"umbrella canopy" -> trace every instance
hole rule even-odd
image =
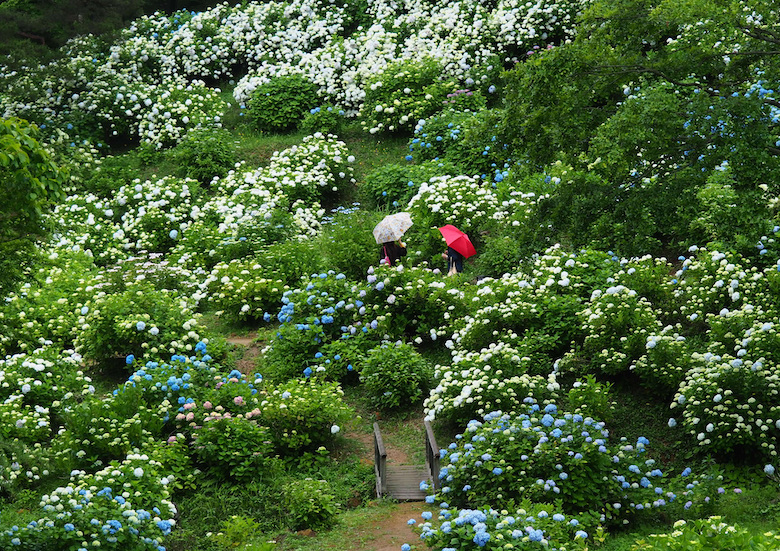
[[[477,253],[468,236],[453,225],[448,224],[442,227],[438,228],[445,240],[448,246],[467,258]]]
[[[399,240],[403,235],[413,224],[409,212],[400,212],[395,214],[385,216],[383,220],[378,223],[373,230],[373,234],[377,244]]]

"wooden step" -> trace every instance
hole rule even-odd
[[[420,489],[420,481],[426,481],[430,483],[430,475],[425,466],[409,465],[392,465],[387,465],[387,483],[386,490],[387,496],[400,501],[423,501],[428,493]]]

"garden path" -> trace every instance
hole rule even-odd
[[[423,511],[430,510],[430,506],[424,502],[399,502],[386,514],[380,515],[372,522],[353,528],[352,541],[356,543],[342,551],[399,551],[404,543],[414,544],[418,537],[410,528],[408,521],[413,518],[419,522]],[[236,368],[248,375],[254,371],[257,357],[260,353],[261,346],[256,339],[256,335],[252,334],[246,336],[230,336],[226,340],[236,348]],[[355,430],[350,432],[348,438],[358,441],[362,456],[361,460],[373,464],[374,459],[373,454],[374,447],[373,434]],[[387,450],[389,463],[404,465],[410,464],[411,458],[402,446],[389,446]],[[418,425],[422,426],[421,419]]]

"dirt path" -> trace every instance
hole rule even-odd
[[[423,502],[402,502],[387,516],[383,517],[380,522],[374,525],[366,526],[361,535],[367,536],[370,541],[366,541],[366,545],[354,551],[399,551],[403,543],[408,543],[419,550],[420,546],[414,544],[419,542],[419,536],[413,532],[408,524],[409,519],[414,518],[417,522],[421,522],[421,513],[432,508]]]

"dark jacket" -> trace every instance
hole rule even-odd
[[[382,243],[380,250],[380,262],[387,256],[389,259],[389,265],[391,266],[395,264],[399,258],[406,256],[407,252],[406,248],[401,246],[396,241]]]

